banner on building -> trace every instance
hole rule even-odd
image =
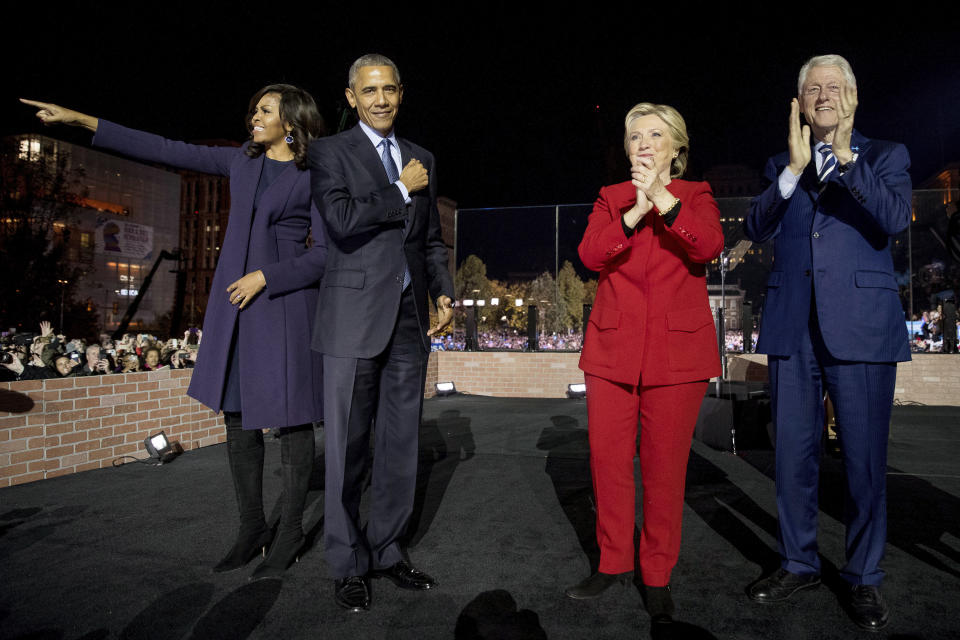
[[[95,241],[95,253],[135,259],[148,259],[152,257],[153,243],[153,227],[120,220],[105,219],[98,222]]]

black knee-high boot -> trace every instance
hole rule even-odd
[[[302,527],[303,514],[314,460],[314,436],[312,424],[280,429],[283,493],[281,498],[282,510],[278,532],[264,561],[256,568],[251,576],[252,580],[274,577],[279,577],[293,562],[298,560],[305,543]]]
[[[214,568],[214,572],[232,571],[242,567],[259,554],[263,554],[270,542],[272,533],[267,526],[263,512],[262,493],[264,446],[262,433],[259,429],[249,430],[242,429],[242,413],[224,412],[224,418],[226,426],[228,459],[239,509],[240,525],[236,540],[229,552]]]

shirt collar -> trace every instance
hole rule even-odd
[[[364,122],[360,121],[359,124],[361,128],[373,145],[378,148],[384,139],[382,135]],[[389,139],[392,145],[396,146],[397,142],[394,130],[391,130],[390,134],[385,139]]]

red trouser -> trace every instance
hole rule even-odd
[[[639,558],[643,583],[649,586],[667,586],[679,553],[686,468],[695,424],[707,385],[706,381],[664,386],[639,386],[622,384],[586,374],[591,471],[597,504],[597,538],[601,553],[599,572],[613,574],[634,570],[635,487],[634,470],[635,447],[639,446],[643,495],[643,524],[640,541]],[[640,424],[640,442],[637,446],[638,415]]]

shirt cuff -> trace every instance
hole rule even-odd
[[[667,227],[672,227],[672,225],[676,220],[682,207],[682,203],[677,199],[676,203],[668,212],[661,216],[664,222]]]
[[[410,204],[411,202],[408,191],[404,184],[399,180],[392,183],[398,187],[404,200],[405,204]]]
[[[789,167],[785,167],[779,177],[778,183],[780,194],[783,199],[787,199],[791,197],[796,188],[801,176],[796,175],[795,176]]]
[[[631,238],[634,233],[645,223],[643,219],[640,220],[635,228],[631,228],[626,224],[623,216],[621,216],[621,223],[622,229],[624,233],[627,238]]]

